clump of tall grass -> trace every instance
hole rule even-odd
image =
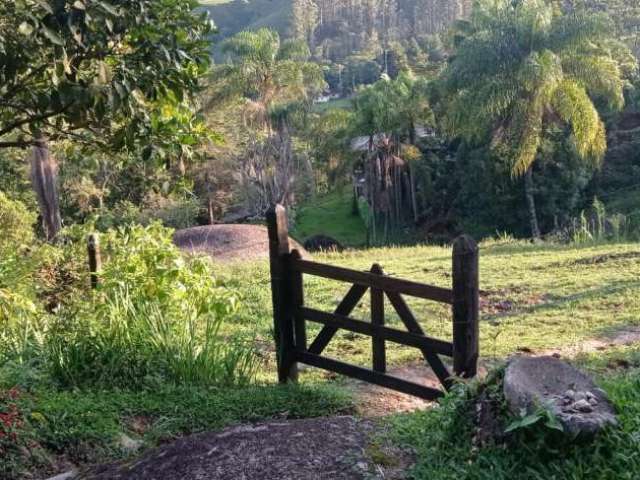
[[[67,231],[57,246],[32,243],[18,249],[14,238],[0,252],[0,369],[15,371],[35,368],[54,382],[66,387],[95,386],[137,388],[165,383],[222,386],[247,384],[253,379],[257,368],[257,357],[250,344],[225,335],[223,325],[231,320],[240,307],[236,293],[215,280],[210,261],[200,258],[184,258],[171,241],[172,231],[156,224],[109,231],[102,236],[103,260],[99,289],[91,291],[86,263],[86,228],[75,228]]]
[[[578,218],[573,219],[571,225],[567,228],[566,235],[573,243],[581,245],[585,244],[609,242],[618,242],[628,240],[632,234],[630,221],[625,215],[619,214],[608,214],[604,204],[596,198],[593,202],[591,209],[587,211],[583,210]]]
[[[226,338],[221,332],[221,325],[232,317],[239,307],[237,296],[234,292],[218,284],[208,261],[200,258],[185,259],[171,241],[171,232],[157,224],[148,227],[136,226],[108,233],[103,239],[105,261],[99,288],[87,298],[78,299],[63,310],[51,330],[48,350],[53,376],[64,385],[107,384],[131,387],[163,382],[209,385],[236,385],[250,382],[256,370],[256,358],[251,347],[233,339]]]

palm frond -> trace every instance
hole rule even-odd
[[[301,62],[306,62],[310,58],[311,54],[308,46],[306,42],[300,40],[290,39],[283,42],[278,52],[276,59],[280,61],[283,60],[291,60]]]
[[[563,60],[563,68],[566,73],[585,87],[590,95],[595,97],[599,97],[607,101],[610,108],[616,110],[622,109],[625,101],[624,96],[624,89],[625,83],[623,79],[619,65],[613,58],[601,55],[585,55],[577,54],[569,56]]]
[[[554,93],[552,103],[554,110],[572,129],[572,139],[578,154],[583,159],[597,164],[603,159],[607,146],[606,133],[604,125],[585,88],[575,81],[566,78],[558,87]]]

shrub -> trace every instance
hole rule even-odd
[[[28,210],[23,203],[9,199],[1,190],[0,193],[0,233],[0,251],[17,248],[21,246],[30,245],[33,241],[34,235],[33,226],[36,221],[36,215]]]
[[[49,334],[48,353],[54,378],[66,386],[97,384],[137,387],[162,382],[169,382],[208,385],[246,384],[254,376],[255,358],[251,348],[221,335],[221,326],[238,308],[237,295],[215,282],[209,262],[200,258],[183,259],[171,240],[171,231],[156,223],[147,227],[135,226],[125,230],[111,231],[102,238],[104,263],[100,287],[88,300],[82,296],[63,309]]]
[[[157,220],[161,221],[164,226],[177,229],[182,229],[194,226],[200,213],[201,208],[199,202],[194,198],[178,199],[171,197],[167,197],[157,194],[148,194],[144,200],[144,206],[138,219],[141,224],[147,225]]]
[[[18,474],[24,461],[24,452],[29,451],[28,448],[31,439],[24,413],[19,403],[22,394],[18,389],[14,388],[9,390],[4,390],[0,389],[0,456],[3,460],[0,464],[0,478],[18,478]]]
[[[0,192],[0,266],[0,365],[4,366],[9,360],[22,361],[26,352],[31,347],[36,328],[35,327],[40,311],[37,295],[38,291],[34,286],[37,274],[38,262],[32,248],[34,239],[33,225],[36,218],[21,202],[9,199],[4,193]]]

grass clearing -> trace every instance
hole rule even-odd
[[[22,424],[11,446],[28,445],[31,453],[28,458],[29,464],[25,466],[25,458],[9,446],[0,468],[0,479],[23,478],[25,467],[42,474],[59,470],[57,463],[63,458],[64,463],[77,464],[95,463],[125,457],[133,452],[124,451],[119,438],[124,434],[133,439],[141,441],[144,448],[154,446],[187,434],[219,429],[236,424],[278,418],[304,418],[349,412],[353,402],[346,391],[325,385],[306,385],[302,386],[258,386],[234,389],[172,387],[160,385],[156,390],[131,391],[117,390],[83,390],[61,391],[53,389],[43,389],[20,392],[17,400],[3,403],[0,396],[0,411],[12,404],[16,404]],[[0,436],[0,452],[4,445]]]
[[[640,246],[634,243],[601,246],[535,245],[522,243],[482,244],[480,256],[481,316],[481,354],[485,357],[502,358],[521,349],[541,350],[579,345],[586,340],[607,335],[624,326],[640,324]],[[376,249],[317,255],[319,261],[362,270],[368,269],[374,261],[380,263],[388,274],[445,287],[451,284],[451,249],[431,246]],[[243,307],[233,322],[226,325],[229,334],[234,333],[256,342],[270,360],[273,349],[268,264],[218,266],[217,271],[223,282],[241,292]],[[451,339],[451,314],[447,306],[416,299],[407,299],[428,334],[445,339]],[[345,332],[338,334],[327,350],[328,355],[362,365],[370,365],[370,338]],[[309,305],[326,310],[333,310],[347,291],[348,285],[313,277],[305,277],[306,300]],[[388,343],[389,363],[393,366],[419,359],[416,351]],[[369,320],[369,303],[366,296],[352,315],[359,319]],[[262,375],[272,379],[275,374],[273,360],[264,363]],[[388,324],[400,327],[398,317],[389,312]],[[319,327],[309,322],[308,326],[310,338],[319,331]]]
[[[247,343],[258,350],[258,370],[254,386],[240,388],[170,386],[159,378],[157,388],[147,385],[138,391],[95,386],[76,389],[58,389],[24,368],[0,370],[0,391],[19,385],[22,399],[18,402],[25,428],[20,430],[25,442],[34,442],[56,458],[67,457],[78,463],[101,461],[122,455],[116,439],[123,432],[151,446],[183,434],[276,417],[293,418],[328,415],[351,409],[352,400],[342,385],[345,380],[312,368],[302,372],[301,387],[280,388],[274,385],[276,377],[268,262],[260,262],[213,265],[213,271],[221,286],[237,293],[241,306],[220,325],[222,338]],[[541,350],[578,345],[591,338],[604,336],[622,327],[640,324],[640,245],[632,243],[586,246],[490,242],[481,244],[480,264],[482,297],[481,348],[483,357],[501,359],[521,349]],[[640,417],[639,386],[632,373],[640,361],[621,348],[622,359],[595,360],[596,356],[584,356],[585,365],[605,373],[601,381],[623,413],[624,429],[582,459],[578,450],[563,451],[566,460],[544,463],[546,477],[534,472],[527,478],[579,478],[558,474],[568,464],[573,472],[588,472],[598,478],[629,478],[618,464],[634,468],[638,459],[629,451],[639,427],[636,418]],[[402,417],[398,427],[402,440],[414,442],[422,459],[441,454],[441,460],[417,466],[417,478],[487,478],[488,472],[499,472],[497,477],[534,467],[514,454],[467,451],[469,444],[462,442],[449,452],[443,452],[451,442],[443,413],[425,413]],[[451,248],[415,245],[315,255],[318,261],[364,270],[377,261],[391,275],[447,287],[451,284]],[[360,365],[370,366],[371,339],[345,332],[338,335],[327,349],[327,355]],[[451,339],[451,316],[446,306],[416,299],[409,302],[428,334],[445,339]],[[346,293],[349,285],[312,277],[304,278],[308,305],[332,311]],[[391,367],[420,359],[418,351],[388,344],[388,358]],[[369,320],[369,304],[366,296],[352,316]],[[606,476],[596,476],[591,464],[604,468],[609,461],[618,463]],[[611,363],[629,362],[628,372],[610,375]],[[4,467],[8,471],[25,458],[9,455]],[[610,452],[612,445],[619,446],[627,461]],[[389,312],[388,324],[400,327],[399,319]],[[309,323],[309,337],[319,332],[319,327]],[[22,478],[16,474],[6,474],[6,478]],[[465,460],[455,464],[458,453]]]
[[[291,233],[297,240],[302,241],[313,235],[322,234],[332,237],[345,246],[355,248],[364,246],[366,242],[366,228],[360,216],[353,213],[353,196],[350,188],[346,187],[318,199],[310,205],[301,207],[296,214],[294,228]]]

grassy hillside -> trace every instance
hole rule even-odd
[[[251,30],[266,27],[272,28],[285,35],[289,28],[291,5],[291,0],[202,0],[201,5],[207,10],[217,26],[219,31],[218,39],[229,37],[242,30]]]
[[[316,200],[310,204],[302,207],[298,210],[292,235],[298,240],[302,242],[311,236],[321,234],[330,236],[345,246],[352,247],[363,247],[366,243],[366,228],[361,218],[353,213],[352,208],[353,196],[350,188],[345,188],[341,191],[337,191]]]

